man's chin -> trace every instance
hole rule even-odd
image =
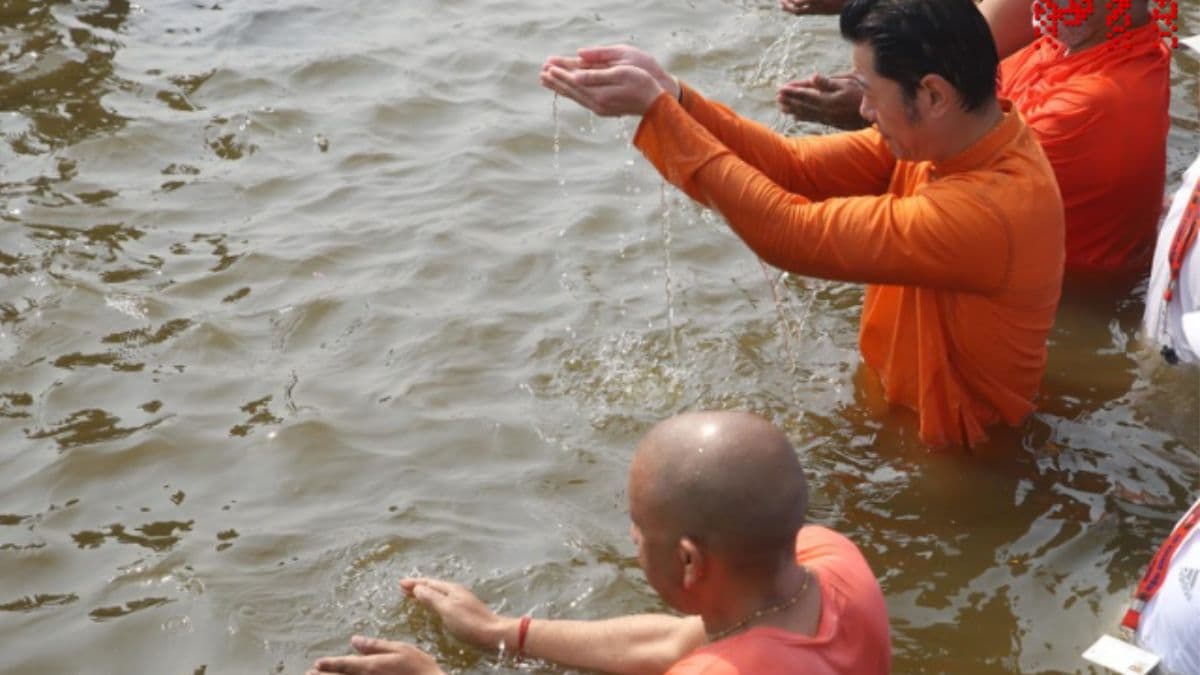
[[[891,138],[886,135],[881,134],[884,141],[892,155],[899,160],[904,160],[908,159],[903,151],[895,144]]]

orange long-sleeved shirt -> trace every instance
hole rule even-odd
[[[1015,426],[1029,414],[1046,363],[1046,342],[1059,298],[1063,266],[1063,207],[1049,163],[1018,115],[1006,109],[1003,120],[982,139],[953,159],[942,163],[897,161],[876,129],[792,140],[744,118],[684,87],[684,104],[663,93],[646,112],[633,142],[666,178],[698,201],[719,211],[738,235],[769,264],[801,274],[868,283],[860,326],[860,346],[865,362],[880,374],[887,400],[918,411],[921,439],[933,446],[972,444],[985,438],[984,427],[999,421]]]
[[[1156,23],[1152,22],[1078,54],[1066,55],[1064,44],[1045,36],[1002,61],[1000,96],[1012,99],[1043,148],[1054,169],[1062,194],[1066,217],[1066,268],[1071,271],[1135,273],[1147,270],[1154,247],[1165,183],[1167,134],[1169,130],[1169,51],[1163,43]]]

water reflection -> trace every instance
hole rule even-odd
[[[0,110],[20,112],[28,125],[23,131],[5,134],[9,147],[18,154],[40,154],[78,142],[89,135],[117,130],[127,120],[106,107],[101,99],[122,84],[114,75],[113,59],[120,45],[118,35],[130,12],[130,3],[123,0],[82,3],[47,2],[40,0],[8,0],[0,10],[0,39],[5,48],[0,55]]]
[[[472,584],[498,609],[583,619],[663,609],[632,557],[622,490],[632,443],[653,421],[687,407],[754,409],[788,429],[813,480],[813,519],[855,536],[885,583],[892,612],[897,672],[1077,672],[1079,648],[1101,630],[1197,477],[1197,372],[1163,369],[1133,341],[1137,296],[1097,311],[1064,302],[1038,414],[1021,429],[998,434],[977,456],[931,455],[917,441],[912,414],[879,406],[856,354],[861,287],[788,278],[781,298],[790,327],[781,325],[761,270],[718,219],[671,194],[670,280],[666,274],[660,181],[627,146],[632,127],[562,111],[556,127],[551,100],[533,85],[544,44],[637,31],[705,89],[766,121],[773,80],[811,62],[828,71],[837,38],[832,22],[787,22],[763,2],[617,3],[596,18],[525,2],[484,14],[444,3],[200,3],[0,2],[0,464],[0,565],[23,570],[19,584],[0,598],[1,668],[35,672],[145,671],[147,663],[177,663],[205,672],[302,670],[314,655],[343,651],[353,631],[413,640],[465,672],[511,671],[511,663],[452,642],[431,615],[398,598],[394,579],[417,571]],[[1194,60],[1180,59],[1172,168],[1195,153]],[[81,645],[77,652],[55,649],[64,632]]]
[[[143,430],[151,428],[162,422],[165,418],[154,419],[144,424],[130,427],[120,427],[121,418],[101,409],[86,409],[76,411],[49,427],[35,430],[26,430],[26,436],[32,440],[53,438],[60,450],[67,450],[74,447],[125,438]]]

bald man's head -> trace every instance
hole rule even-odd
[[[771,572],[780,564],[794,559],[794,542],[797,531],[804,524],[807,507],[807,483],[793,447],[783,434],[763,418],[745,412],[702,412],[677,415],[656,425],[640,440],[630,470],[629,498],[632,515],[643,531],[650,527],[675,540],[684,536],[752,573]]]

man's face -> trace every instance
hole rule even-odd
[[[875,124],[892,152],[898,159],[916,161],[929,158],[925,140],[926,130],[916,102],[906,99],[899,83],[879,75],[875,69],[873,48],[868,43],[854,43],[852,54],[853,74],[864,92],[859,114],[870,123]]]
[[[1050,35],[1069,48],[1077,46],[1085,42],[1098,30],[1105,30],[1105,10],[1102,2],[1099,8],[1093,0],[1034,0],[1032,8],[1033,23],[1035,30],[1044,35]]]

